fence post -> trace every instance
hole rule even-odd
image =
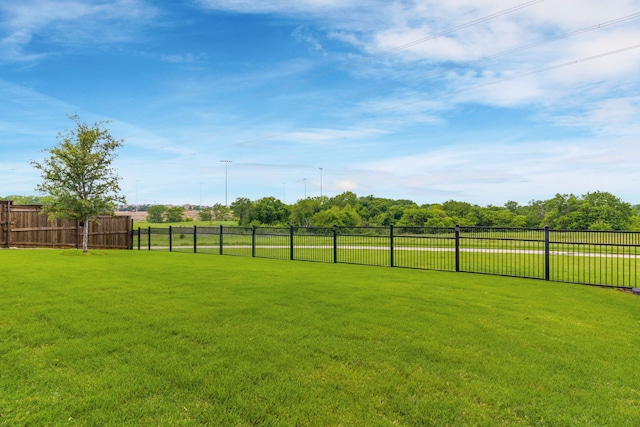
[[[193,227],[193,250],[195,254],[197,251],[197,227],[195,224]]]
[[[133,217],[130,221],[130,250],[133,250],[134,244],[134,222]]]
[[[252,250],[252,255],[250,256],[255,257],[256,255],[256,227],[254,224],[252,227],[252,244],[251,242]]]
[[[11,243],[11,236],[12,232],[11,225],[12,227],[11,215],[12,215],[11,211],[11,207],[13,203],[11,200],[7,205],[7,247],[10,247]]]
[[[219,231],[219,254],[222,255],[223,255],[223,226],[221,223]]]
[[[337,249],[337,225],[334,225],[333,228],[333,262],[336,263],[338,262]]]
[[[390,267],[394,267],[394,225],[390,223],[390,231],[389,235],[390,239]]]
[[[294,260],[294,229],[293,225],[290,224],[290,260]]]
[[[544,226],[544,246],[545,280],[550,281],[550,231],[549,226]]]
[[[13,202],[8,200],[6,212],[7,218],[7,225],[6,230],[7,234],[6,236],[7,248],[10,248],[11,244],[11,206]]]
[[[142,228],[138,227],[137,233],[137,243],[138,251],[142,250],[141,249],[141,229]]]
[[[172,226],[169,226],[169,251],[172,252]]]
[[[455,237],[455,270],[456,272],[460,272],[460,226],[456,223],[454,235]]]
[[[148,230],[148,251],[151,251],[151,228],[149,225]]]
[[[1,231],[0,239],[7,248],[9,248],[9,241],[8,236],[5,235],[5,230],[8,229],[8,219],[3,219],[6,212],[8,218],[9,210],[8,205],[9,201],[0,201],[0,220],[3,222],[0,225],[0,233]],[[5,241],[5,237],[7,237],[6,239]]]

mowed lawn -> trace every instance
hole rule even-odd
[[[640,297],[614,290],[523,279],[364,266],[256,259],[239,257],[129,251],[91,252],[40,250],[2,250],[0,254],[0,425],[90,425],[341,426],[417,426],[578,425],[611,426],[640,425]]]

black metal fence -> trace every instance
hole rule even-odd
[[[132,231],[132,247],[141,250],[148,250],[201,253],[334,263],[343,263],[488,274],[539,279],[581,284],[622,288],[637,288],[639,279],[638,264],[640,257],[640,232],[582,231],[539,229],[470,227],[440,228],[420,227],[334,227],[330,228],[308,227],[230,227],[226,226],[194,227],[140,228]]]

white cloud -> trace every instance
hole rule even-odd
[[[640,145],[636,139],[596,141],[552,141],[521,144],[468,146],[459,146],[436,149],[422,153],[366,163],[362,168],[370,171],[365,188],[379,187],[384,193],[395,187],[415,189],[413,197],[431,202],[444,201],[450,198],[461,200],[474,200],[478,203],[494,203],[501,201],[514,200],[524,203],[533,198],[547,198],[558,192],[582,194],[595,190],[610,191],[630,202],[639,203],[635,183],[640,177],[637,165],[640,160]]]
[[[34,61],[46,56],[49,52],[30,52],[29,49],[35,36],[39,36],[48,43],[67,44],[77,46],[85,43],[120,42],[128,40],[134,27],[126,24],[135,22],[138,27],[142,25],[155,15],[156,11],[142,0],[87,1],[77,0],[25,0],[18,2],[4,2],[0,4],[0,13],[4,18],[0,26],[0,32],[6,34],[0,41],[0,60],[12,62]]]
[[[313,33],[307,26],[300,25],[293,30],[291,35],[296,41],[300,43],[304,43],[308,45],[310,50],[316,52],[326,54],[323,48],[321,43],[318,39]]]

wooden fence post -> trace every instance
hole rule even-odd
[[[8,201],[2,205],[6,206],[5,212],[6,216],[6,222],[5,233],[6,233],[5,237],[6,247],[10,249],[11,243],[11,207],[12,201]]]

